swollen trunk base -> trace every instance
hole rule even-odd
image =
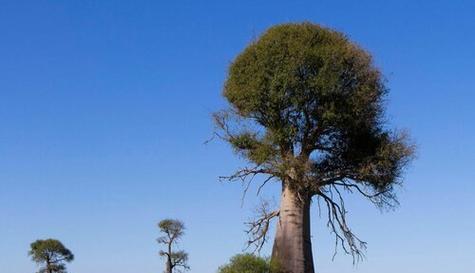
[[[281,199],[280,213],[272,254],[272,263],[277,267],[279,272],[288,273],[314,273],[313,257],[312,252],[310,232],[310,198],[307,196],[301,196],[284,185],[282,192]]]

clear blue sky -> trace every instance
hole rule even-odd
[[[318,272],[333,273],[357,272],[374,273],[468,272],[474,268],[475,192],[475,116],[473,108],[475,97],[475,5],[473,1],[375,1],[180,1],[0,1],[0,273],[34,273],[35,265],[27,258],[28,244],[37,238],[60,238],[77,256],[69,268],[71,273],[160,273],[163,269],[155,239],[158,235],[157,222],[164,217],[176,217],[185,221],[188,231],[181,245],[189,252],[192,273],[212,273],[232,255],[241,251],[245,241],[243,222],[249,217],[258,199],[252,191],[241,208],[241,185],[219,183],[217,177],[228,173],[242,164],[224,143],[202,144],[212,135],[211,113],[225,105],[220,93],[228,64],[251,39],[273,24],[306,20],[332,27],[344,32],[374,55],[377,65],[385,72],[391,92],[388,101],[388,120],[396,127],[409,129],[418,146],[418,157],[406,175],[406,186],[399,190],[401,205],[398,210],[382,214],[366,202],[350,199],[350,218],[355,231],[369,243],[366,261],[353,268],[350,258],[340,254],[331,262],[333,240],[314,207],[313,230],[314,253]],[[275,185],[268,188],[265,197],[271,199],[278,189]]]

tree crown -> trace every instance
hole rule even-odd
[[[236,255],[231,258],[229,263],[222,266],[218,269],[218,273],[267,273],[271,272],[271,267],[269,259],[265,259],[251,254],[240,254]]]
[[[234,178],[261,173],[275,177],[302,192],[318,194],[323,186],[346,179],[363,184],[378,192],[388,192],[397,181],[412,152],[412,146],[408,145],[405,134],[386,129],[383,103],[387,91],[380,71],[374,66],[371,56],[341,33],[310,23],[276,25],[266,31],[261,37],[251,43],[231,64],[223,93],[230,104],[230,109],[215,114],[215,122],[225,135],[220,135],[231,144],[235,151],[253,163],[256,168],[243,170],[235,174]]]
[[[353,233],[347,224],[345,206],[342,191],[359,193],[379,207],[391,207],[398,204],[393,186],[400,183],[403,170],[412,158],[413,148],[404,132],[388,129],[384,114],[384,101],[388,91],[381,73],[374,65],[370,54],[351,41],[342,33],[307,22],[283,24],[272,27],[254,41],[237,56],[230,66],[222,93],[229,103],[229,108],[214,115],[218,136],[231,144],[235,151],[251,164],[224,178],[230,181],[245,181],[249,184],[256,175],[266,175],[258,191],[271,179],[278,180],[302,201],[309,201],[315,195],[326,205],[328,216],[328,225],[335,236],[336,246],[341,245],[346,253],[352,254],[354,258],[360,259],[366,244]],[[249,232],[254,238],[249,242],[257,244],[259,250],[265,240],[270,220],[279,215],[279,210],[272,212],[264,211],[252,224]]]
[[[185,227],[183,222],[179,220],[173,219],[165,219],[161,221],[160,221],[158,225],[159,228],[161,232],[165,233],[166,234],[158,239],[159,243],[173,243],[177,240],[184,235],[184,233]]]
[[[65,272],[65,267],[64,262],[70,262],[74,260],[74,256],[71,251],[64,246],[60,241],[53,239],[48,239],[44,240],[38,240],[30,244],[29,256],[31,256],[32,260],[39,264],[45,263],[47,267],[40,269],[40,272],[46,272],[48,268],[52,272]]]

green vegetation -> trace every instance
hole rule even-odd
[[[358,194],[380,208],[392,207],[398,204],[394,187],[402,182],[402,176],[406,166],[412,159],[414,147],[409,143],[407,135],[386,125],[384,102],[388,91],[380,71],[374,65],[370,54],[351,41],[342,33],[311,23],[290,23],[272,27],[245,48],[231,64],[224,86],[223,94],[228,103],[228,108],[213,115],[218,136],[231,145],[235,152],[247,160],[247,165],[223,179],[230,181],[246,182],[248,187],[255,176],[263,175],[258,192],[270,181],[278,182],[282,187],[280,208],[271,209],[268,203],[263,202],[256,218],[248,223],[249,244],[256,251],[260,250],[269,237],[268,232],[273,219],[278,219],[271,258],[266,259],[250,254],[240,254],[231,258],[229,263],[219,268],[218,273],[313,273],[314,269],[310,228],[311,204],[317,199],[324,213],[328,227],[335,237],[335,254],[339,247],[346,253],[353,256],[354,261],[362,258],[366,243],[358,238],[349,226],[346,215],[345,194]],[[158,223],[161,234],[157,241],[163,249],[158,254],[166,260],[165,273],[175,273],[189,270],[187,251],[175,249],[184,235],[185,225],[181,220],[165,219]],[[33,241],[29,255],[40,267],[39,273],[66,273],[66,263],[73,261],[74,255],[58,240],[48,239]]]
[[[218,273],[267,273],[271,272],[271,268],[270,259],[266,259],[256,256],[252,254],[238,254],[231,258],[229,263],[224,265],[219,268]]]
[[[182,250],[177,251],[172,249],[181,238],[184,234],[185,227],[183,222],[173,219],[165,219],[160,221],[158,225],[160,232],[165,234],[157,239],[157,241],[160,244],[164,245],[165,249],[160,251],[159,254],[166,259],[166,273],[180,272],[183,270],[189,270],[188,259],[188,254]]]
[[[272,180],[282,183],[281,210],[265,212],[251,225],[249,232],[253,237],[248,241],[259,249],[266,240],[269,221],[275,217],[279,218],[273,249],[272,259],[279,262],[285,272],[300,273],[314,273],[310,229],[310,205],[314,197],[320,199],[328,216],[328,225],[335,236],[336,243],[356,259],[361,259],[365,245],[351,230],[346,220],[343,191],[359,194],[379,207],[394,206],[397,202],[393,186],[402,183],[401,176],[413,153],[413,147],[408,143],[406,135],[395,130],[388,129],[384,116],[384,100],[388,91],[380,71],[374,66],[370,54],[351,41],[342,33],[310,23],[275,25],[247,47],[231,64],[224,88],[223,94],[229,103],[229,108],[214,115],[218,130],[217,134],[231,145],[236,153],[248,160],[249,165],[226,178],[230,181],[244,181],[261,174],[265,177],[264,184]]]
[[[44,240],[38,240],[30,244],[29,256],[31,256],[32,260],[41,266],[38,272],[41,273],[67,273],[66,269],[65,262],[69,262],[73,261],[74,257],[71,251],[64,246],[60,241],[53,239],[48,239]]]

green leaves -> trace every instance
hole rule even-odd
[[[165,219],[161,221],[160,221],[158,225],[160,229],[160,231],[168,235],[173,236],[173,238],[177,238],[181,237],[184,233],[184,229],[185,229],[184,223],[179,220],[173,219]]]
[[[335,236],[336,246],[341,245],[345,253],[350,254],[358,261],[366,245],[351,230],[347,224],[343,193],[358,193],[380,208],[389,208],[397,204],[393,185],[400,183],[403,170],[412,158],[414,149],[405,135],[389,129],[384,120],[384,101],[387,89],[380,71],[375,67],[369,54],[342,34],[333,30],[309,23],[275,25],[249,45],[232,63],[222,93],[229,103],[229,109],[215,114],[216,125],[220,131],[217,135],[229,143],[239,155],[244,156],[252,166],[240,169],[230,176],[224,178],[230,181],[241,181],[246,183],[246,189],[256,175],[262,174],[267,176],[258,191],[271,179],[280,180],[284,188],[290,189],[297,196],[316,197],[327,205],[328,225]],[[219,273],[266,272],[266,267],[253,256],[236,256],[230,264],[221,268]]]
[[[269,139],[260,139],[253,133],[248,132],[244,132],[231,138],[229,142],[234,147],[236,151],[241,152],[250,160],[255,163],[259,165],[265,162],[271,160],[275,156],[276,150],[268,140]]]
[[[189,269],[188,262],[188,255],[185,251],[179,250],[180,251],[173,250],[174,247],[184,234],[185,226],[183,222],[179,220],[175,219],[164,219],[158,223],[159,231],[164,234],[157,239],[157,242],[163,246],[166,249],[159,251],[159,255],[165,258],[167,262],[167,273],[178,272],[183,272],[179,269],[187,270]]]
[[[341,33],[310,23],[275,25],[246,48],[231,64],[222,95],[231,103],[227,115],[235,115],[234,119],[222,119],[218,125],[225,133],[225,138],[238,153],[244,155],[252,164],[271,166],[275,172],[282,174],[280,179],[284,181],[289,170],[281,170],[287,166],[294,170],[302,170],[291,183],[307,188],[311,185],[316,190],[325,184],[319,177],[347,178],[372,185],[376,188],[396,182],[412,153],[412,147],[396,133],[385,129],[383,103],[387,90],[380,72],[373,64],[371,56]]]
[[[173,219],[164,219],[158,223],[158,226],[160,230],[160,232],[164,234],[164,235],[158,238],[157,241],[160,244],[164,244],[166,245],[171,244],[175,244],[184,234],[185,227],[183,222],[179,220]]]
[[[74,256],[71,251],[64,246],[60,241],[53,239],[48,239],[44,240],[38,240],[30,244],[29,256],[31,256],[32,260],[39,264],[45,264],[41,269],[40,267],[40,272],[54,272],[59,273],[66,272],[66,268],[63,262],[70,262],[74,260]]]
[[[238,254],[231,258],[229,263],[223,266],[218,269],[218,273],[267,273],[271,272],[271,267],[269,259],[264,259],[260,257],[250,254]]]

